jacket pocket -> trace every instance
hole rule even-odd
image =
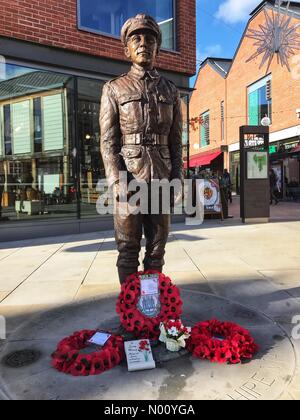
[[[169,127],[170,128],[172,124],[173,120],[173,103],[172,99],[167,97],[162,96],[158,96],[158,121],[159,123]]]
[[[136,94],[131,94],[121,95],[120,99],[119,99],[121,123],[126,126],[131,125],[138,126],[143,124],[143,106],[142,99],[143,97],[141,93]]]
[[[142,147],[136,146],[123,146],[123,147],[120,154],[123,158],[126,165],[126,167],[129,172],[137,175],[139,173],[143,166],[143,152]]]
[[[161,158],[162,158],[164,163],[170,172],[172,170],[172,166],[171,159],[170,151],[168,147],[163,147],[159,149],[160,154]]]

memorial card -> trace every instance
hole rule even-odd
[[[97,332],[88,342],[88,344],[92,345],[101,346],[101,347],[104,346],[111,336],[111,334],[103,332]]]
[[[150,341],[145,339],[141,340],[131,341],[125,342],[125,351],[127,359],[128,369],[129,372],[137,371],[142,370],[154,369],[156,366],[153,356],[151,348]]]
[[[140,276],[141,288],[141,296],[138,304],[138,308],[143,315],[150,317],[154,317],[158,316],[161,310],[160,296],[159,289],[159,274],[152,274]]]

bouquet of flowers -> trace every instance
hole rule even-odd
[[[139,352],[143,353],[145,360],[145,362],[148,362],[149,358],[149,354],[151,354],[151,352],[150,345],[148,340],[141,340],[139,346]]]
[[[186,348],[186,341],[190,336],[191,332],[191,328],[186,327],[182,324],[181,320],[170,320],[160,324],[160,331],[161,333],[159,339],[161,342],[166,343],[166,346],[169,351],[176,352],[180,350],[180,348]]]

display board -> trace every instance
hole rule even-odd
[[[270,191],[269,170],[270,166],[269,161],[269,127],[257,126],[244,126],[240,128],[241,175],[241,217],[244,223],[264,223],[269,221],[270,215]]]
[[[220,214],[223,219],[223,213],[222,202],[221,197],[220,184],[218,179],[208,179],[204,180],[204,211],[206,215]]]

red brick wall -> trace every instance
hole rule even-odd
[[[220,147],[221,143],[221,102],[225,100],[225,79],[208,64],[206,64],[202,69],[198,77],[196,85],[196,90],[191,97],[190,106],[190,114],[191,118],[197,117],[205,112],[209,110],[210,114],[210,145],[204,148],[196,149],[195,145],[200,144],[200,131],[198,123],[196,132],[192,129],[190,134],[191,152],[192,155],[198,154],[204,152],[210,152],[215,150]]]
[[[227,88],[228,96],[227,105],[229,118],[227,128],[227,139],[228,145],[239,141],[239,126],[248,124],[248,104],[247,87],[266,76],[267,64],[261,69],[259,69],[262,56],[248,63],[246,62],[251,55],[255,52],[254,40],[248,38],[244,38],[240,48],[227,78]],[[293,71],[291,73],[284,67],[277,63],[277,59],[275,56],[269,71],[272,75],[272,117],[273,123],[269,131],[274,132],[295,126],[300,123],[295,110],[300,107],[300,74],[295,76],[295,65],[292,57],[289,61]],[[264,24],[265,17],[262,11],[251,22],[249,28],[258,30],[260,25]],[[295,24],[299,23],[299,19],[291,21]],[[299,67],[300,60],[296,58]],[[269,15],[272,12],[268,11]]]
[[[119,40],[104,36],[84,32],[77,29],[77,0],[0,0],[1,19],[0,24],[0,35],[79,52],[121,60],[124,60],[123,48]],[[158,61],[158,67],[166,70],[173,71],[192,76],[196,70],[196,13],[195,0],[177,0],[178,47],[179,53],[162,52]]]
[[[267,65],[260,69],[261,56],[247,64],[246,60],[257,50],[252,39],[244,38],[238,51],[226,81],[208,65],[201,70],[196,85],[196,91],[192,94],[190,114],[192,118],[210,109],[210,127],[212,144],[206,148],[196,151],[193,146],[195,142],[199,142],[199,130],[195,134],[191,129],[191,155],[205,152],[221,147],[221,130],[220,101],[225,98],[225,144],[229,145],[239,142],[239,127],[248,124],[248,104],[247,87],[266,76]],[[296,52],[296,56],[290,59],[292,70],[291,74],[285,67],[279,65],[275,56],[269,71],[272,75],[272,118],[273,122],[270,128],[271,133],[299,125],[300,121],[296,114],[296,109],[300,109],[300,54]],[[258,30],[260,25],[264,24],[265,16],[262,10],[250,23],[249,28]],[[228,166],[228,154],[225,154],[225,165]],[[294,24],[299,23],[299,19],[292,19]]]

